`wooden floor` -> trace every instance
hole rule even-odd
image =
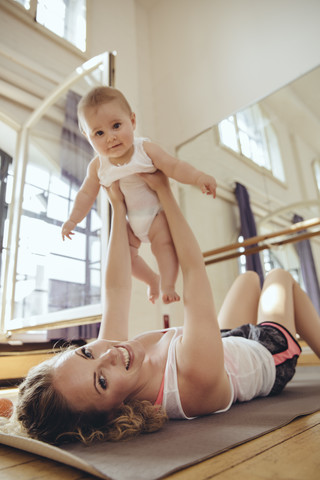
[[[267,479],[274,480],[320,480],[320,410],[314,414],[302,417],[282,428],[234,448],[199,464],[171,475],[166,479],[175,480],[207,480],[211,479],[222,480],[236,479],[241,480]],[[41,457],[8,447],[0,445],[0,480],[92,480],[97,478],[78,470]],[[319,360],[309,362],[307,357],[301,363],[308,364],[319,364]]]
[[[228,480],[234,479],[241,480],[267,479],[274,480],[319,480],[320,476],[320,412],[298,419],[284,427],[250,442],[246,443],[206,461],[167,477],[171,480],[207,480],[211,479]],[[96,477],[47,459],[1,445],[0,450],[0,480],[94,480]]]

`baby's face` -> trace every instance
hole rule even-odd
[[[101,156],[107,156],[110,160],[114,159],[115,163],[121,163],[129,160],[133,152],[134,129],[136,125],[135,114],[133,113],[130,114],[117,100],[112,100],[111,102],[105,103],[96,107],[87,107],[84,112],[82,118],[82,124],[86,137],[96,152]]]

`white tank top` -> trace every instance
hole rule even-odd
[[[229,378],[231,389],[231,396],[229,405],[224,409],[212,413],[218,413],[226,411],[237,401],[242,402],[250,400],[255,397],[260,396],[267,396],[270,392],[274,384],[276,371],[274,361],[271,353],[262,345],[254,340],[250,340],[240,337],[227,337],[222,339],[224,349],[225,367]],[[174,335],[169,346],[165,374],[163,400],[162,404],[169,418],[182,419],[190,419],[195,417],[187,417],[184,412],[181,403],[178,387],[178,383],[176,359],[176,344],[183,332],[183,327],[176,327]]]
[[[134,139],[134,152],[129,162],[126,164],[118,166],[111,163],[107,157],[99,157],[100,165],[98,172],[98,176],[101,184],[107,187],[111,185],[114,181],[120,180],[120,187],[125,197],[128,212],[135,212],[152,208],[156,206],[160,207],[160,203],[155,192],[149,188],[146,184],[136,173],[152,173],[156,171],[156,167],[154,166],[150,157],[145,152],[143,146],[143,142],[149,140],[141,137]]]

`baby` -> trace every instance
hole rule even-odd
[[[148,284],[148,299],[154,304],[161,292],[163,302],[166,304],[181,300],[175,289],[175,285],[178,273],[178,261],[166,218],[156,193],[149,188],[139,174],[159,171],[181,183],[200,186],[202,192],[215,197],[216,191],[216,181],[213,177],[170,155],[157,145],[144,138],[135,138],[136,117],[124,95],[115,88],[102,86],[95,88],[80,100],[78,107],[78,116],[80,129],[97,154],[89,164],[86,177],[77,195],[69,219],[62,225],[62,239],[71,238],[75,227],[89,212],[98,194],[100,186],[108,187],[115,181],[119,180],[121,190],[125,199],[127,210],[129,240],[132,262],[132,275]],[[152,251],[157,261],[160,276],[154,272],[137,253],[142,242],[150,242]]]

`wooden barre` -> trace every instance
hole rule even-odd
[[[243,251],[239,251],[229,254],[220,256],[216,258],[204,261],[205,265],[209,265],[215,263],[225,260],[236,258],[242,255],[251,255],[259,252],[266,249],[272,249],[270,248],[281,246],[290,243],[298,242],[317,235],[320,235],[320,229],[315,231],[306,233],[299,234],[293,237],[290,237],[280,241],[267,244],[263,244],[259,246],[253,246],[248,249]],[[239,243],[240,247],[243,247],[243,243]]]
[[[316,218],[296,223],[289,227],[280,231],[267,234],[259,235],[252,237],[247,239],[242,242],[238,242],[220,247],[216,249],[204,252],[203,255],[204,258],[240,248],[244,248],[275,237],[279,236],[286,235],[298,232],[314,226],[320,225],[320,218]]]

